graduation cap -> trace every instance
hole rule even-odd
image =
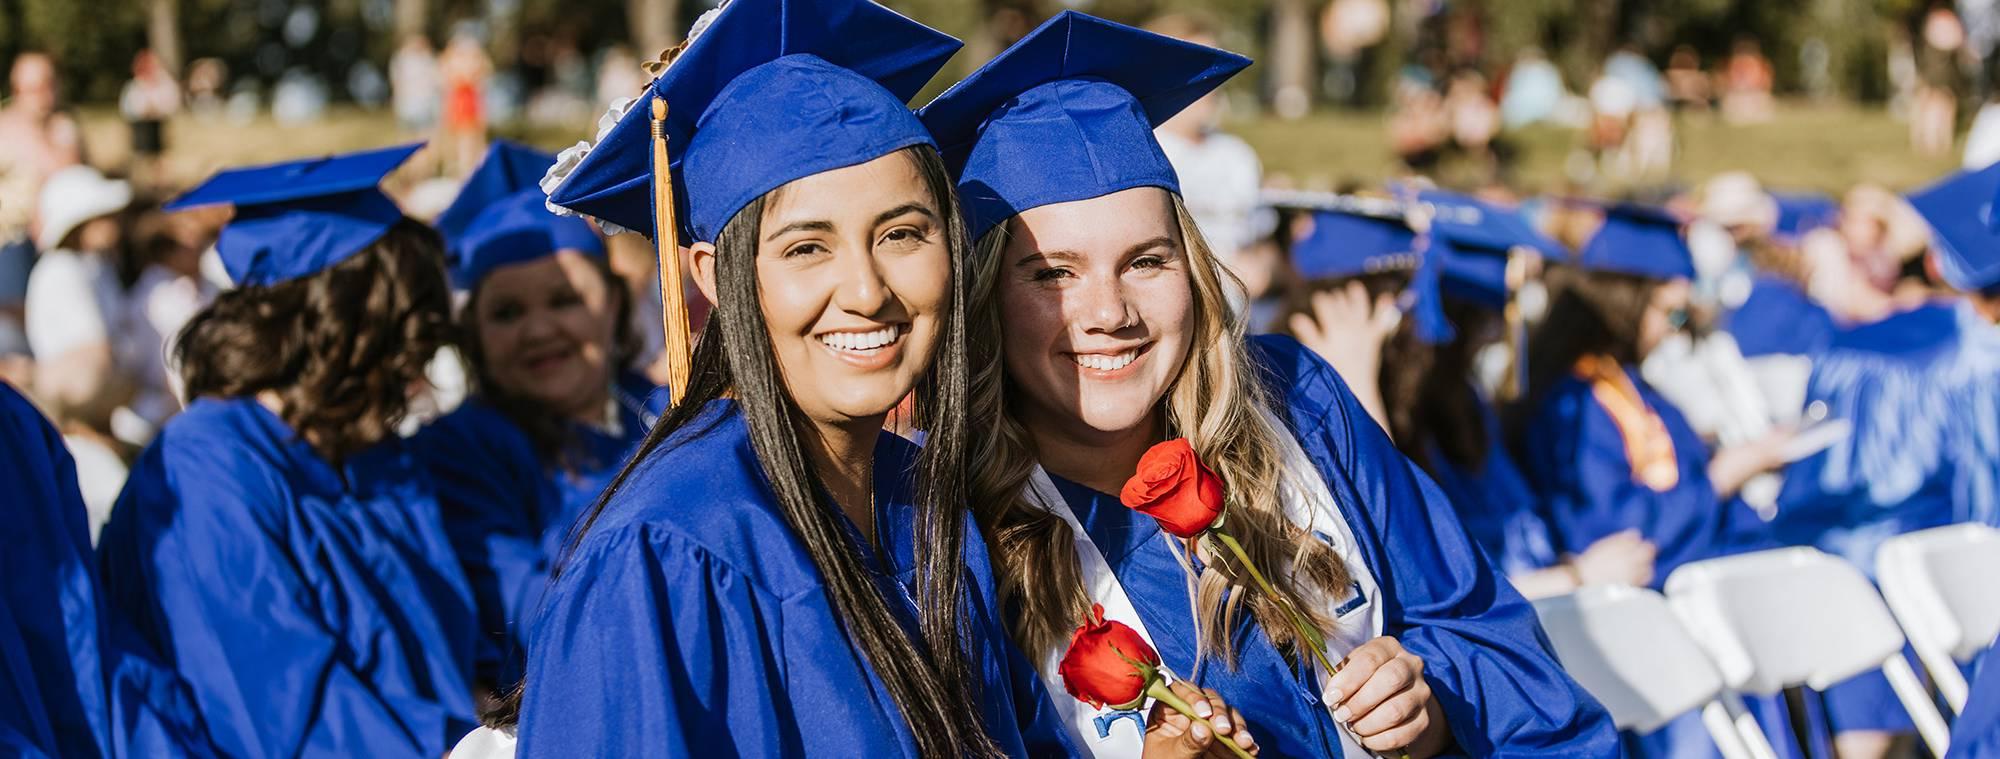
[[[1778,212],[1773,234],[1782,239],[1796,240],[1815,229],[1831,227],[1838,223],[1840,210],[1839,202],[1827,195],[1816,193],[1772,193]]]
[[[1177,176],[1153,134],[1153,129],[1251,64],[1249,58],[1103,20],[1070,10],[1053,17],[919,111],[924,122],[937,137],[947,165],[959,179],[957,189],[974,239],[1016,214],[1040,206],[1092,198],[1147,185],[1179,193]]]
[[[648,90],[670,106],[665,125],[683,242],[713,241],[724,224],[751,201],[795,179],[866,162],[916,144],[936,144],[905,104],[962,45],[957,40],[868,0],[731,0],[658,78]],[[651,115],[645,107],[630,109],[549,196],[552,203],[632,229],[653,230]]]
[[[1576,256],[1574,263],[1585,269],[1627,274],[1656,279],[1692,279],[1695,274],[1691,252],[1681,232],[1682,221],[1664,209],[1634,204],[1619,204],[1606,208],[1604,223]]]
[[[1961,291],[1982,292],[2000,285],[2000,218],[1996,218],[1993,206],[2000,189],[2000,163],[1983,169],[1960,172],[1909,196],[1910,203],[1931,226],[1941,274],[1948,283]]]
[[[1510,258],[1515,251],[1524,250],[1546,258],[1561,259],[1568,257],[1561,245],[1534,229],[1520,213],[1464,195],[1436,190],[1424,190],[1419,197],[1432,208],[1431,233],[1448,244],[1439,248],[1442,289],[1446,294],[1497,309],[1504,307],[1509,297],[1508,268]]]
[[[496,267],[533,260],[565,249],[602,257],[606,251],[602,240],[588,222],[579,218],[559,216],[548,210],[538,181],[556,159],[551,155],[507,141],[496,141],[448,208],[434,222],[447,244],[446,260],[455,286],[468,291]]]
[[[215,245],[227,272],[237,286],[265,286],[317,274],[373,244],[405,216],[397,205],[377,188],[380,182],[424,145],[417,144],[297,161],[225,170],[162,207],[169,211],[207,205],[234,204],[236,213],[221,232]]]
[[[1318,208],[1310,211],[1311,228],[1292,242],[1291,257],[1296,273],[1309,280],[1325,280],[1386,272],[1409,271],[1411,281],[1398,304],[1414,318],[1418,338],[1430,343],[1442,343],[1454,338],[1454,330],[1442,312],[1440,263],[1450,245],[1432,233],[1420,233],[1411,227],[1407,217],[1352,208],[1341,210]]]

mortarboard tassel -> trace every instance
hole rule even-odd
[[[686,391],[691,371],[691,339],[688,314],[682,282],[682,264],[677,241],[677,221],[666,129],[668,105],[664,98],[656,95],[652,100],[651,127],[653,154],[653,183],[655,195],[655,238],[658,254],[664,330],[664,352],[668,365],[668,383],[670,403],[677,406]]]

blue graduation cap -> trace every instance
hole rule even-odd
[[[1621,273],[1657,279],[1693,278],[1695,274],[1692,254],[1681,232],[1682,222],[1664,209],[1634,204],[1620,204],[1606,208],[1604,223],[1576,256],[1575,263],[1585,269]]]
[[[449,207],[434,221],[447,243],[446,260],[455,286],[468,291],[496,267],[528,261],[566,249],[602,257],[606,251],[602,240],[588,222],[579,218],[559,216],[548,210],[538,181],[556,159],[551,155],[507,141],[496,141]]]
[[[1782,239],[1796,240],[1814,229],[1835,226],[1838,222],[1840,207],[1836,200],[1826,195],[1817,193],[1771,193],[1778,210],[1778,217],[1773,234]]]
[[[2000,184],[2000,163],[1986,168],[1958,173],[1909,196],[1909,201],[1931,226],[1941,273],[1948,283],[1961,291],[1982,292],[2000,285],[2000,218],[1996,218],[1993,207]]]
[[[236,213],[221,232],[215,245],[228,274],[237,286],[266,286],[319,273],[373,244],[405,216],[397,205],[377,188],[380,182],[424,145],[416,144],[298,161],[225,170],[162,207],[169,211],[207,205],[234,204]]]
[[[1432,207],[1431,233],[1447,244],[1441,247],[1440,271],[1443,293],[1497,309],[1504,307],[1508,299],[1507,267],[1510,256],[1516,249],[1526,249],[1549,259],[1563,260],[1567,255],[1561,245],[1533,228],[1520,213],[1464,195],[1427,189],[1420,194],[1421,200]]]
[[[1406,270],[1412,278],[1399,304],[1414,318],[1418,337],[1429,343],[1449,342],[1455,333],[1442,311],[1440,263],[1450,245],[1433,234],[1418,234],[1400,217],[1324,209],[1311,211],[1311,229],[1292,242],[1291,257],[1295,271],[1307,280],[1324,280]]]
[[[961,46],[957,40],[868,0],[732,0],[651,85],[648,92],[670,105],[666,125],[684,243],[713,241],[724,225],[749,202],[791,181],[825,171],[860,164],[910,146],[936,143],[905,104]],[[552,203],[632,229],[653,230],[651,119],[647,98],[642,98],[549,196]]]
[[[1179,192],[1177,176],[1152,133],[1155,127],[1251,64],[1244,56],[1185,42],[1068,10],[1055,16],[919,111],[924,122],[937,137],[948,167],[959,177],[957,189],[974,239],[1020,212],[1040,206],[1091,198],[1148,185]]]

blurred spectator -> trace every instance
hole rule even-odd
[[[42,53],[26,53],[16,57],[11,68],[9,100],[0,110],[0,357],[28,353],[23,310],[29,272],[34,263],[33,227],[43,183],[49,176],[82,160],[81,134],[76,121],[60,109],[60,86],[53,60]]]
[[[1949,7],[1934,7],[1925,17],[1915,53],[1918,78],[1911,120],[1911,140],[1913,148],[1922,155],[1933,156],[1946,154],[1952,148],[1955,126],[1957,94],[1963,90],[1961,60],[1965,54],[1965,30]]]
[[[1689,111],[1706,112],[1712,107],[1713,91],[1709,77],[1702,67],[1699,56],[1692,46],[1684,44],[1676,47],[1671,56],[1665,75],[1667,83],[1667,94],[1670,107],[1677,112]]]
[[[443,90],[437,57],[428,38],[420,33],[405,38],[390,62],[390,82],[392,105],[400,126],[405,132],[428,133],[437,124],[440,97]]]
[[[612,45],[604,51],[599,61],[595,90],[596,105],[600,112],[612,102],[623,98],[636,97],[647,85],[647,80],[642,74],[639,62],[628,47],[621,45]]]
[[[219,289],[201,277],[200,261],[228,214],[212,207],[171,214],[153,212],[141,218],[141,228],[135,235],[144,265],[126,300],[125,323],[129,332],[129,352],[135,362],[136,396],[130,406],[146,427],[131,436],[145,439],[130,441],[142,445],[155,430],[182,407],[180,380],[166,359],[173,354],[174,342],[187,320],[213,300]]]
[[[1506,80],[1500,106],[1501,121],[1507,129],[1514,129],[1534,123],[1560,119],[1560,110],[1568,96],[1559,70],[1538,48],[1527,48],[1521,52]]]
[[[281,125],[305,125],[320,120],[325,112],[329,97],[327,85],[319,76],[300,67],[285,72],[274,87],[271,102],[271,115]]]
[[[1760,45],[1755,39],[1745,38],[1737,41],[1725,69],[1722,86],[1721,107],[1723,118],[1733,124],[1761,123],[1768,122],[1774,114],[1772,98],[1773,77],[1772,66],[1762,53]]]
[[[1359,71],[1364,53],[1384,39],[1390,26],[1390,8],[1386,0],[1334,0],[1327,4],[1320,18],[1320,41],[1328,59],[1325,88],[1332,101],[1339,104],[1352,104],[1360,90]]]
[[[1667,95],[1665,79],[1654,64],[1634,48],[1628,45],[1618,49],[1607,58],[1603,69],[1605,75],[1625,83],[1630,88],[1634,98],[1634,107],[1640,109],[1658,107],[1665,104]]]
[[[219,59],[210,57],[197,59],[191,63],[187,75],[187,102],[190,113],[203,118],[212,118],[222,114],[227,110],[229,75],[227,64]]]
[[[1664,178],[1671,165],[1673,149],[1673,128],[1671,116],[1665,108],[1663,81],[1649,63],[1630,51],[1620,51],[1611,57],[1589,91],[1592,119],[1586,142],[1595,161],[1594,169],[1615,182],[1639,182]]]
[[[1498,107],[1489,95],[1486,78],[1475,70],[1467,68],[1453,75],[1448,83],[1442,105],[1448,121],[1453,145],[1475,168],[1484,185],[1498,179],[1500,167],[1495,141],[1500,129],[1500,115]]]
[[[1444,147],[1451,135],[1451,124],[1441,96],[1431,84],[1428,73],[1417,67],[1406,67],[1398,79],[1388,121],[1389,140],[1392,150],[1410,172],[1427,175],[1433,173],[1441,160]]]
[[[131,204],[134,194],[126,182],[106,178],[88,165],[66,167],[49,178],[42,191],[37,246],[43,251],[30,276],[26,305],[28,337],[36,359],[33,394],[60,428],[77,459],[80,485],[94,525],[102,524],[124,478],[124,465],[112,428],[113,415],[133,397],[132,365],[124,290],[118,274],[117,258],[124,241],[119,215]]]
[[[1259,238],[1258,199],[1262,171],[1256,152],[1242,139],[1219,131],[1225,103],[1220,92],[1210,92],[1160,126],[1155,134],[1181,182],[1184,199],[1206,241],[1225,264],[1234,267],[1237,252]],[[1212,24],[1188,15],[1162,16],[1147,26],[1152,31],[1201,45],[1214,46],[1218,44]]]
[[[1962,158],[1962,167],[1969,170],[1981,169],[2000,161],[2000,88],[1995,88],[1978,110],[1969,128]]]
[[[151,182],[160,180],[159,160],[166,148],[165,123],[181,108],[182,96],[179,84],[150,49],[142,49],[136,54],[133,64],[133,77],[123,88],[119,101],[120,111],[130,129],[133,173],[144,181]]]
[[[443,153],[450,174],[469,172],[484,154],[487,127],[485,94],[493,71],[493,65],[472,26],[462,24],[438,59],[438,68],[444,87],[443,136],[445,143]]]

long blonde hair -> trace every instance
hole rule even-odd
[[[1193,326],[1188,357],[1163,400],[1168,437],[1187,437],[1199,457],[1222,477],[1231,493],[1228,528],[1286,599],[1324,633],[1330,624],[1301,602],[1300,583],[1309,583],[1335,596],[1351,581],[1343,563],[1330,547],[1284,517],[1281,498],[1293,476],[1283,465],[1280,427],[1246,350],[1244,324],[1230,307],[1227,293],[1236,283],[1205,242],[1178,194],[1170,194],[1184,246],[1193,296]],[[1024,491],[1038,460],[1031,435],[1012,411],[1020,408],[1019,389],[1007,376],[1000,357],[1002,320],[997,295],[1008,231],[1003,223],[982,237],[976,247],[970,314],[972,366],[969,418],[998,420],[977,429],[970,454],[972,509],[990,541],[1003,602],[1018,611],[1010,622],[1013,637],[1035,660],[1056,650],[1090,611],[1069,524],[1027,499]],[[1279,650],[1295,650],[1298,643],[1288,612],[1263,595],[1229,556],[1204,556],[1207,568],[1200,576],[1194,600],[1201,654],[1218,653],[1233,668],[1236,654],[1231,633],[1245,604]],[[1291,572],[1276,571],[1288,558]]]

